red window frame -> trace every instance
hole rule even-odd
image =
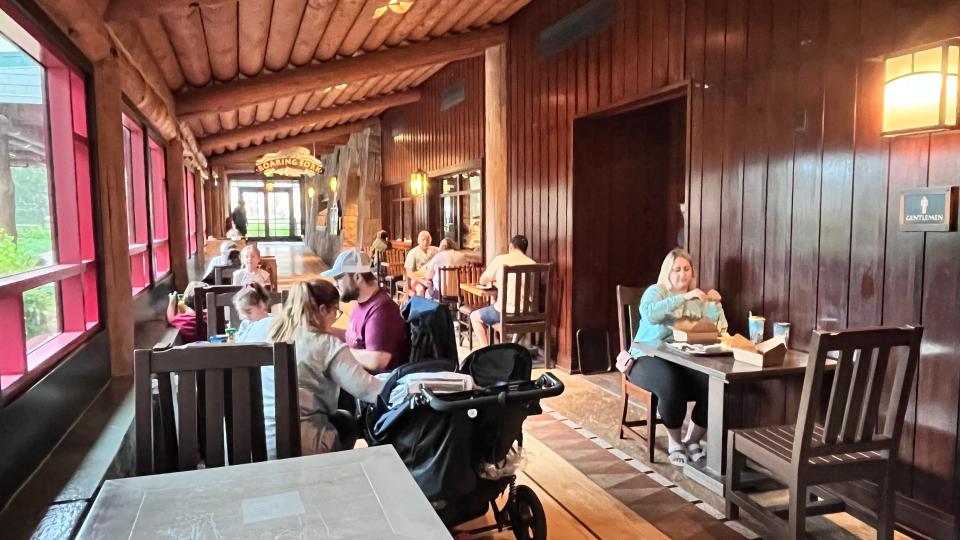
[[[150,255],[148,247],[149,235],[146,168],[144,144],[144,131],[138,123],[125,113],[122,116],[124,147],[124,164],[127,200],[128,237],[132,293],[135,295],[151,286]]]
[[[0,342],[5,346],[0,358],[0,400],[6,402],[22,392],[99,328],[99,309],[89,143],[87,128],[87,100],[86,77],[79,69],[72,65],[26,21],[0,0],[0,29],[8,39],[19,45],[44,68],[47,112],[49,128],[46,149],[48,178],[51,188],[51,230],[57,255],[57,264],[0,277]],[[57,289],[57,307],[60,323],[58,331],[36,342],[26,342],[23,292],[51,284]]]
[[[197,234],[195,192],[195,181],[193,173],[184,167],[183,174],[185,204],[184,206],[186,214],[188,256],[191,257],[197,253]]]
[[[165,152],[163,147],[152,138],[148,138],[149,170],[149,177],[151,194],[152,256],[154,281],[158,281],[170,273],[169,233],[168,220],[167,189],[167,181],[165,167]]]

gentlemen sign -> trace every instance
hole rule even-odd
[[[311,154],[309,149],[302,147],[295,147],[275,153],[267,153],[256,161],[256,170],[268,177],[277,176],[298,177],[322,174],[323,170],[322,162]]]
[[[905,231],[955,231],[957,199],[957,186],[913,189],[901,191],[900,206],[900,230]]]

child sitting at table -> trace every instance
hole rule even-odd
[[[267,342],[269,329],[273,319],[270,312],[270,297],[268,292],[260,283],[252,282],[233,296],[233,304],[242,321],[236,334],[235,341],[239,343],[248,343]],[[270,374],[272,378],[272,369]]]
[[[178,293],[174,291],[170,293],[166,313],[166,318],[168,323],[179,331],[182,343],[192,343],[198,340],[198,334],[196,314],[193,308],[196,289],[206,287],[205,283],[201,281],[195,281],[188,283],[183,294],[183,298],[184,308],[182,313],[179,312],[179,304]]]
[[[241,268],[233,273],[232,284],[244,286],[256,282],[266,287],[270,287],[270,275],[268,271],[259,267],[261,260],[261,255],[259,249],[254,245],[247,245],[241,252]]]

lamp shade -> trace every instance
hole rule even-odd
[[[941,43],[887,56],[884,61],[885,75],[883,107],[883,134],[888,136],[909,133],[953,129],[957,128],[958,118],[958,69],[960,65],[960,38]]]
[[[307,192],[308,197],[312,199],[316,194],[315,188],[313,186],[309,186]]]
[[[265,191],[270,192],[272,192],[274,188],[274,186],[273,182],[266,182],[264,186]]]
[[[410,185],[410,189],[411,195],[416,196],[422,195],[425,193],[428,178],[425,172],[419,170],[411,174]]]
[[[335,193],[338,189],[339,185],[338,180],[336,176],[332,176],[329,180],[329,186],[331,191]]]

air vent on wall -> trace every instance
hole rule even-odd
[[[616,0],[593,0],[569,14],[541,32],[539,38],[539,52],[541,59],[546,59],[594,35],[601,33],[609,27],[615,18],[617,9]]]
[[[465,97],[465,85],[463,79],[441,90],[440,99],[440,111],[442,112],[452,108],[464,101]]]

